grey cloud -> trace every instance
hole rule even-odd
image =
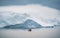
[[[4,6],[11,5],[20,5],[33,4],[41,4],[45,6],[50,6],[48,7],[59,9],[60,11],[60,0],[0,0],[0,6]]]

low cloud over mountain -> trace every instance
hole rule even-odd
[[[0,6],[0,20],[1,24],[0,22],[0,27],[2,27],[6,25],[12,25],[21,23],[25,21],[25,19],[31,19],[35,21],[41,25],[43,26],[47,26],[60,25],[60,10],[59,10],[45,6],[37,4],[30,4],[26,5],[22,5],[14,6],[15,5],[9,6]]]

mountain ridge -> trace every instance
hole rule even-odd
[[[32,28],[33,29],[38,28],[42,28],[42,26],[36,22],[30,19],[27,20],[23,23],[22,24],[18,24],[6,26],[4,26],[4,28],[11,29],[27,29]]]

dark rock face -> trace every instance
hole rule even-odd
[[[31,32],[33,30],[31,29],[27,30]]]
[[[30,19],[26,20],[24,23],[20,24],[10,25],[4,27],[4,28],[9,29],[28,29],[32,28],[33,29],[37,28],[41,28],[42,26],[36,22]]]

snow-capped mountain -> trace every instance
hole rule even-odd
[[[56,25],[60,25],[60,21],[56,19],[49,19],[45,18],[47,19],[34,15],[33,16],[31,12],[31,14],[29,13],[20,13],[7,11],[3,11],[5,12],[0,12],[0,27],[3,27],[7,25],[11,25],[20,24],[24,22],[28,19],[34,20],[34,21],[43,26],[51,26]],[[28,22],[28,24],[29,24],[29,23]]]
[[[0,27],[2,27],[8,25],[12,25],[22,23],[27,19],[28,15],[26,13],[22,14],[24,13],[19,14],[21,13],[9,12],[0,12]]]
[[[24,23],[20,24],[10,25],[4,27],[4,28],[11,29],[27,29],[32,28],[33,29],[38,28],[42,28],[42,26],[36,22],[30,19],[27,19]]]

